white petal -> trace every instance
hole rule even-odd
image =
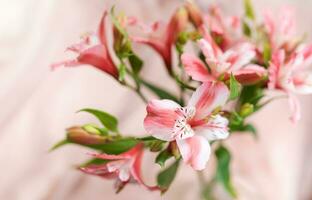
[[[207,140],[211,141],[225,139],[229,136],[228,127],[228,120],[225,118],[219,115],[216,115],[208,121],[208,123],[202,126],[201,126],[194,128],[194,130],[197,135],[201,135],[205,137]]]

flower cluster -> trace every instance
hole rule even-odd
[[[226,16],[216,4],[210,6],[207,12],[203,12],[192,1],[186,1],[177,9],[167,23],[158,21],[147,25],[135,17],[115,14],[114,8],[104,13],[96,32],[84,35],[79,43],[69,46],[68,50],[76,54],[75,58],[53,64],[53,69],[61,66],[74,67],[85,65],[93,66],[136,93],[146,105],[147,114],[143,122],[147,136],[142,138],[125,136],[118,131],[118,119],[105,111],[90,109],[81,110],[95,116],[101,122],[102,127],[94,125],[75,126],[68,129],[66,139],[57,144],[54,149],[68,143],[78,144],[93,149],[97,153],[91,153],[92,159],[79,167],[80,171],[107,179],[116,179],[116,188],[118,192],[128,183],[138,183],[151,191],[158,190],[165,192],[173,181],[181,160],[195,170],[204,170],[212,152],[217,157],[216,178],[233,197],[237,196],[230,177],[230,152],[222,141],[237,132],[250,132],[256,135],[256,129],[247,122],[249,117],[278,96],[269,96],[264,92],[271,90],[289,98],[292,122],[296,123],[300,118],[300,108],[296,94],[312,94],[312,77],[309,70],[312,60],[312,44],[303,44],[303,37],[296,35],[292,8],[284,7],[276,18],[269,12],[263,13],[263,20],[256,17],[250,0],[244,0],[245,14],[241,16]],[[162,59],[165,68],[179,90],[179,95],[175,94],[148,81],[148,77],[140,75],[144,64],[132,45],[146,45],[153,49]],[[141,175],[143,153],[148,149],[157,155],[155,162],[162,167],[167,166],[157,175],[157,185],[151,187],[145,183]],[[156,95],[159,99],[151,99],[142,92],[143,87]],[[178,59],[178,65],[174,65],[173,59]],[[110,32],[113,40],[108,40]],[[111,22],[108,27],[108,15]]]

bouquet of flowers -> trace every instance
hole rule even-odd
[[[119,131],[117,118],[110,114],[100,110],[87,108],[80,110],[95,116],[102,126],[89,124],[67,128],[66,138],[55,145],[52,150],[68,144],[77,144],[91,149],[90,159],[77,168],[85,173],[116,181],[115,188],[118,193],[129,183],[136,183],[149,190],[165,193],[173,182],[181,164],[189,165],[196,171],[204,170],[211,155],[217,159],[215,175],[209,181],[201,179],[203,198],[210,200],[214,184],[221,184],[231,197],[236,198],[238,195],[232,182],[230,169],[231,157],[230,151],[223,142],[233,134],[246,132],[257,135],[255,127],[248,122],[248,118],[273,100],[283,97],[288,98],[291,113],[290,120],[295,124],[300,118],[300,109],[296,94],[312,94],[312,77],[307,68],[312,61],[312,45],[304,44],[304,37],[295,33],[295,24],[292,8],[284,7],[276,16],[269,12],[262,13],[263,19],[256,16],[250,0],[244,0],[244,16],[226,16],[216,4],[211,5],[207,11],[203,12],[191,1],[184,2],[173,14],[166,24],[159,21],[147,24],[134,17],[116,13],[114,7],[109,10],[105,10],[95,33],[84,35],[79,43],[70,46],[66,49],[77,55],[72,59],[53,64],[52,68],[88,65],[96,68],[105,75],[109,75],[122,86],[134,91],[146,105],[146,116],[143,123],[147,135],[143,137],[130,136]],[[142,77],[140,73],[145,64],[132,47],[134,44],[153,49],[161,57],[168,75],[176,85],[178,92],[173,93],[150,82],[146,76]],[[156,154],[155,163],[160,166],[156,184],[151,186],[145,183],[141,174],[142,156],[145,151],[150,151]],[[268,90],[277,91],[272,95],[267,95]],[[145,94],[147,90],[155,96]],[[110,32],[113,40],[108,40]],[[142,34],[133,34],[135,30]]]

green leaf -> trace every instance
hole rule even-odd
[[[256,138],[257,136],[257,131],[255,127],[251,124],[247,124],[243,127],[242,131],[248,132],[252,133]]]
[[[177,160],[170,166],[159,173],[157,179],[158,186],[159,186],[163,194],[164,193],[168,190],[168,189],[173,181],[176,175],[179,165],[179,160]]]
[[[240,84],[238,83],[232,73],[230,76],[230,95],[229,99],[232,100],[236,99],[239,96],[240,92]]]
[[[168,92],[161,88],[154,85],[143,80],[140,80],[140,82],[150,90],[161,99],[168,99],[172,100],[176,102],[179,102],[179,100],[174,96]]]
[[[109,130],[114,132],[118,132],[118,127],[117,129],[118,121],[114,116],[113,116],[108,113],[104,112],[99,110],[86,108],[79,111],[80,112],[85,112],[89,113],[93,115]]]
[[[138,142],[136,139],[132,138],[128,138],[126,139],[122,139],[110,142],[103,144],[87,145],[83,145],[100,151],[101,151],[108,154],[119,154],[125,152],[129,150],[137,144]]]
[[[251,0],[244,0],[244,4],[245,14],[246,17],[252,20],[255,20],[255,15]]]
[[[62,147],[67,144],[72,143],[66,139],[65,139],[63,140],[62,140],[56,143],[56,144],[52,146],[52,149],[51,147],[49,151],[51,152],[61,147]]]
[[[165,166],[165,162],[172,157],[173,157],[172,153],[167,149],[164,150],[158,154],[158,156],[156,158],[155,163],[159,164],[162,168],[163,167]]]
[[[215,153],[217,158],[217,180],[222,184],[225,189],[231,196],[231,197],[236,198],[237,196],[236,192],[231,181],[230,169],[231,155],[229,151],[223,146],[219,146]]]
[[[257,104],[261,99],[264,95],[263,90],[261,87],[261,85],[252,85],[250,86],[244,86],[241,92],[240,98],[240,102],[241,104],[250,103],[254,105],[255,105],[255,109]]]
[[[81,167],[85,167],[91,165],[98,165],[103,164],[108,162],[107,160],[96,158],[92,158],[94,159],[91,159],[87,161],[80,165],[78,166]]]
[[[129,62],[131,66],[132,70],[134,74],[138,74],[141,70],[143,65],[143,61],[136,55],[135,54],[132,54],[128,57],[129,61]]]

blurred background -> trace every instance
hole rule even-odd
[[[119,85],[111,78],[93,68],[87,66],[70,69],[61,68],[53,72],[49,68],[50,64],[65,58],[64,49],[78,40],[81,34],[95,29],[104,9],[115,4],[118,10],[122,10],[129,15],[134,15],[147,22],[159,19],[168,19],[170,15],[182,1],[175,0],[11,0],[0,0],[0,140],[0,165],[1,169],[0,190],[0,199],[7,200],[71,200],[104,199],[119,200],[123,199],[150,200],[183,200],[198,199],[199,189],[195,173],[187,165],[181,168],[171,189],[164,196],[146,191],[138,186],[129,184],[119,196],[114,194],[112,181],[104,181],[99,178],[85,175],[73,169],[76,164],[87,159],[87,149],[69,146],[49,154],[48,149],[57,141],[64,137],[64,129],[72,125],[92,122],[96,123],[95,119],[86,114],[74,114],[78,110],[85,107],[102,109],[119,117],[122,131],[131,134],[145,134],[141,122],[145,115],[145,107],[137,96]],[[287,100],[277,100],[255,115],[252,119],[259,131],[259,139],[255,140],[251,135],[234,135],[227,143],[233,153],[233,180],[238,190],[241,199],[252,200],[312,200],[312,160],[311,156],[312,144],[311,126],[312,120],[311,104],[312,97],[304,96],[300,98],[303,118],[296,126],[290,123]],[[298,29],[312,35],[312,1],[298,0],[262,0],[254,1],[258,14],[267,7],[276,12],[280,6],[285,4],[294,6],[297,12]],[[157,84],[166,86],[169,82],[160,58],[151,49],[137,47],[138,53],[145,61],[144,75]],[[205,10],[210,3],[217,2],[227,13],[242,13],[242,0],[198,0],[198,4]],[[151,164],[152,155],[147,154],[144,160],[144,178],[151,184],[155,182],[155,177],[151,175],[157,173],[158,167]],[[213,158],[206,171],[207,175],[213,171]],[[220,188],[218,195],[222,200],[228,198]]]

